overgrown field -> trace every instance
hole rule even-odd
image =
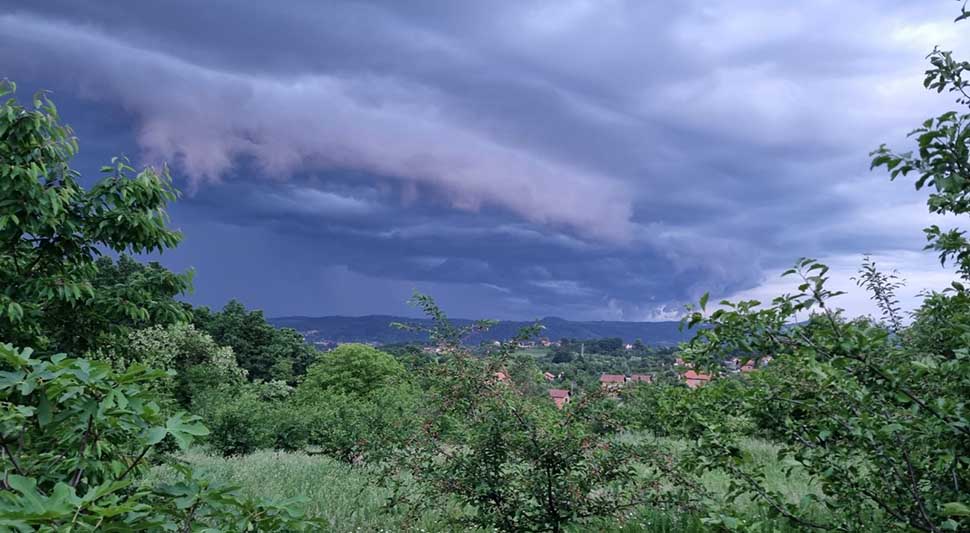
[[[453,530],[447,519],[460,517],[461,509],[459,505],[411,516],[403,509],[390,509],[387,502],[392,493],[381,486],[381,472],[369,466],[354,466],[320,455],[311,455],[301,452],[260,451],[244,456],[224,457],[196,448],[181,457],[209,479],[238,486],[250,497],[264,499],[306,498],[305,508],[309,516],[325,520],[331,530],[337,532],[378,531],[398,531],[408,528],[418,531],[436,532]],[[708,531],[699,516],[669,512],[647,506],[629,510],[621,519],[597,520],[575,527],[572,531],[589,531],[680,533]],[[766,467],[768,486],[785,494],[791,502],[798,502],[808,493],[819,494],[807,477],[798,473],[786,477],[784,465],[775,460],[776,447],[764,441],[751,439],[745,442],[744,449],[751,460]],[[763,531],[795,531],[767,518],[762,508],[752,501],[743,499],[734,503],[743,507],[743,516],[752,522],[764,521]],[[714,494],[724,496],[728,486],[728,478],[722,473],[712,471],[702,477],[702,484]],[[146,484],[174,481],[178,476],[170,467],[155,467],[146,478]],[[667,441],[672,448],[684,447],[682,442]],[[641,436],[629,435],[625,439],[638,440]]]

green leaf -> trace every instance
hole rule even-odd
[[[168,433],[167,429],[164,427],[157,426],[148,429],[143,437],[147,446],[148,444],[149,446],[157,444],[163,440]]]
[[[46,393],[47,392],[41,392],[37,408],[37,418],[39,426],[43,428],[52,422],[52,412],[50,402]]]
[[[943,505],[943,509],[944,513],[948,516],[970,516],[970,507],[963,503],[959,502],[950,502]]]
[[[173,436],[180,448],[187,449],[195,439],[193,437],[205,436],[209,434],[209,430],[204,425],[199,422],[200,418],[195,416],[191,416],[186,418],[185,413],[178,413],[166,421],[166,429],[169,434]]]

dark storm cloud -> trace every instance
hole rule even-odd
[[[949,3],[837,2],[748,2],[292,2],[283,7],[265,2],[143,3],[53,1],[11,4],[0,10],[0,75],[55,89],[69,102],[65,115],[94,135],[81,139],[89,154],[110,156],[116,143],[135,147],[144,162],[172,161],[179,183],[191,193],[172,212],[188,239],[169,261],[199,267],[200,299],[211,302],[238,295],[275,313],[382,312],[397,305],[413,286],[432,291],[463,314],[525,317],[543,314],[632,319],[663,316],[708,289],[720,296],[753,289],[797,255],[832,256],[919,248],[924,211],[908,188],[868,174],[865,154],[882,141],[898,141],[913,124],[946,104],[919,91],[923,56],[935,44],[966,45]],[[247,279],[273,278],[257,288]]]

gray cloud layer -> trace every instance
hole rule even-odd
[[[967,41],[949,3],[811,1],[798,4],[748,0],[741,2],[376,2],[292,3],[284,10],[261,2],[173,2],[162,4],[48,1],[0,9],[0,74],[54,89],[83,106],[121,111],[145,162],[172,161],[183,185],[194,192],[175,213],[198,244],[177,258],[200,267],[200,286],[221,260],[205,243],[217,238],[207,222],[259,228],[264,238],[289,243],[279,250],[301,278],[251,297],[274,312],[361,312],[362,306],[340,304],[349,288],[385,283],[387,299],[398,298],[404,287],[425,284],[455,301],[461,313],[525,316],[540,314],[637,319],[661,316],[708,289],[721,296],[754,288],[794,257],[919,249],[924,210],[908,187],[867,173],[866,152],[884,140],[897,141],[918,121],[948,104],[920,91],[921,58],[936,44],[965,49]],[[211,299],[248,291],[244,278],[264,275],[256,264]],[[323,303],[299,302],[310,278]],[[390,303],[372,295],[374,313]]]

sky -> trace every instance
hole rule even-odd
[[[551,316],[588,320],[660,320],[677,318],[687,303],[710,291],[712,299],[769,298],[794,289],[795,282],[778,276],[802,255],[830,263],[834,287],[849,289],[864,253],[908,280],[900,299],[911,308],[922,290],[944,288],[953,277],[924,246],[923,226],[958,223],[932,217],[911,181],[869,170],[869,152],[883,143],[909,150],[906,134],[924,119],[954,107],[951,99],[922,89],[925,56],[936,45],[970,56],[969,24],[952,24],[961,4],[946,0],[775,1],[605,0],[242,2],[236,1],[0,0],[0,76],[17,81],[23,101],[36,89],[50,90],[63,118],[76,131],[82,149],[75,162],[89,184],[111,156],[124,154],[140,165],[168,164],[183,197],[170,207],[171,223],[185,234],[182,245],[155,258],[174,270],[195,269],[194,303],[220,307],[232,297],[272,315],[415,314],[406,301],[415,289],[432,295],[455,317],[523,319]],[[854,288],[836,303],[854,315],[874,312],[863,291]]]

